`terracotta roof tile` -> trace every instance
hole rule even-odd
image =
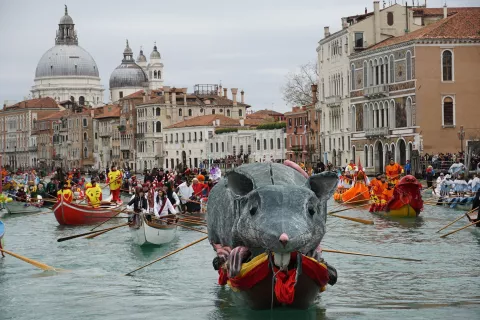
[[[170,126],[166,127],[166,129],[179,128],[189,127],[204,126],[213,126],[213,121],[220,120],[220,127],[235,127],[240,126],[240,120],[230,118],[223,115],[217,114],[210,114],[212,115],[207,115],[195,117],[175,124]]]
[[[45,97],[47,98],[39,98],[22,101],[10,106],[4,108],[4,110],[20,109],[37,108],[53,108],[57,107],[58,109],[58,106],[57,102],[53,99],[49,97]]]
[[[106,105],[101,108],[103,109],[101,113],[94,117],[96,119],[120,117],[120,110],[121,112],[120,106],[116,105]]]
[[[414,16],[443,16],[443,8],[425,8],[419,7],[417,8],[412,8],[414,12]],[[468,7],[451,7],[453,8],[448,7],[447,10],[447,15],[449,16],[454,14],[460,11],[471,9]]]
[[[266,109],[262,109],[262,110],[257,111],[247,115],[247,118],[261,118],[278,116],[282,116],[285,115],[281,113],[273,110]]]
[[[44,118],[40,118],[36,121],[53,120],[57,120],[61,118],[63,116],[67,114],[67,110],[63,110],[63,111],[56,112],[47,116],[43,117]]]
[[[463,8],[466,10],[460,10],[454,14],[445,19],[443,19],[403,36],[390,38],[379,43],[367,49],[369,51],[392,45],[414,40],[427,39],[469,39],[480,40],[480,7],[474,7],[470,8]]]

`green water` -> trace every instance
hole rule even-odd
[[[57,238],[88,231],[88,227],[67,228],[59,226],[52,214],[11,216],[3,219],[6,225],[6,248],[17,253],[69,271],[60,273],[44,272],[10,256],[0,259],[0,319],[170,319],[454,319],[480,319],[480,230],[466,229],[446,239],[440,239],[435,231],[459,215],[459,211],[427,206],[420,219],[408,222],[391,221],[376,217],[374,227],[330,217],[323,246],[327,248],[423,259],[420,263],[324,253],[326,260],[338,269],[339,277],[338,283],[319,296],[315,305],[304,311],[283,309],[272,311],[252,311],[239,303],[229,289],[218,286],[216,273],[212,267],[213,252],[206,241],[140,271],[133,277],[127,277],[123,274],[203,236],[193,231],[179,230],[176,239],[167,246],[158,248],[141,248],[133,244],[127,228],[119,229],[91,240],[79,239],[57,243]],[[373,217],[366,211],[352,210],[340,214],[368,219]],[[466,219],[455,224],[451,230],[466,223]]]

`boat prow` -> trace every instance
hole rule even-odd
[[[70,203],[63,201],[61,202],[57,202],[52,209],[59,224],[62,225],[69,225],[73,226],[98,224],[107,220],[118,213],[119,204],[108,206],[103,205],[97,209],[90,206]]]
[[[148,221],[144,215],[140,214],[136,219],[134,224],[130,225],[130,229],[133,239],[134,243],[138,245],[160,245],[165,244],[171,242],[175,238],[177,226],[166,222],[159,219],[153,219],[152,221]]]

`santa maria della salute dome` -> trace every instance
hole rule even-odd
[[[31,90],[33,97],[51,97],[59,102],[73,99],[82,105],[90,105],[94,106],[103,102],[103,94],[104,90],[99,75],[99,71],[95,61],[91,55],[84,49],[78,45],[78,39],[73,20],[68,14],[67,6],[65,6],[65,14],[61,18],[59,22],[55,40],[55,46],[44,53],[37,65],[34,82],[35,83]]]

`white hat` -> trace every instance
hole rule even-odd
[[[449,175],[448,173],[445,177],[446,179],[450,179],[451,177],[450,173]]]
[[[441,174],[440,172],[440,176],[444,176],[444,175],[443,171]]]

